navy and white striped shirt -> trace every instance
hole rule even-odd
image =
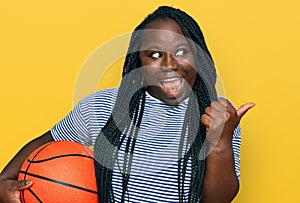
[[[178,152],[185,112],[188,104],[188,98],[178,105],[172,106],[168,105],[153,97],[147,93],[145,107],[142,121],[137,138],[130,174],[130,179],[128,185],[128,189],[126,201],[131,202],[178,202],[177,168]],[[95,93],[85,98],[72,110],[70,114],[52,128],[51,132],[55,140],[69,140],[79,142],[88,146],[93,146],[101,129],[106,123],[111,114],[117,93],[117,89],[107,89]],[[116,202],[119,202],[122,192],[122,166],[124,155],[122,148],[119,151],[118,161],[114,168],[113,179],[113,186]],[[233,144],[235,168],[238,179],[240,175],[239,162],[239,155],[241,138],[239,126],[235,129],[232,142]],[[185,184],[186,197],[188,194],[188,190],[190,183],[190,170],[187,170]],[[190,162],[187,167],[190,169]]]

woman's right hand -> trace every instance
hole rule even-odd
[[[33,182],[28,180],[17,181],[17,178],[20,170],[25,159],[36,149],[46,143],[54,141],[54,140],[50,131],[47,132],[34,140],[33,140],[26,144],[13,158],[5,167],[1,173],[0,171],[0,203],[20,203],[20,190],[28,188],[33,184]]]
[[[33,183],[32,181],[28,180],[16,181],[18,180],[0,179],[0,203],[21,203],[20,198],[20,190],[22,189],[29,188]]]
[[[20,190],[22,189],[29,188],[33,183],[34,182],[28,180],[18,181],[17,180],[18,175],[22,165],[24,161],[30,154],[33,151],[44,144],[54,141],[52,137],[52,135],[50,131],[47,132],[34,140],[33,140],[26,144],[13,158],[5,167],[1,173],[0,171],[0,203],[20,203]]]

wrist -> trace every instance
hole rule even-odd
[[[18,177],[14,175],[9,173],[1,173],[0,176],[0,181],[5,180],[16,180],[17,178]]]
[[[1,174],[0,175],[0,181],[6,180],[7,178]]]
[[[232,152],[233,148],[232,147],[232,143],[231,139],[230,141],[224,141],[220,140],[214,144],[210,144],[209,147],[209,153],[219,153]]]

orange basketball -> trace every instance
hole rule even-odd
[[[33,184],[30,188],[21,190],[20,198],[22,202],[28,202],[32,203],[37,202],[70,202],[74,203],[79,202],[98,202],[97,193],[97,188],[95,175],[93,151],[81,144],[69,141],[57,141],[48,143],[40,147],[31,153],[30,155],[24,162],[19,173],[18,180],[32,180]]]

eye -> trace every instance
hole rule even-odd
[[[152,58],[157,59],[161,57],[163,55],[161,53],[157,52],[152,52],[151,55]]]
[[[186,51],[182,49],[178,50],[177,53],[176,51],[174,55],[177,57],[183,57],[186,53]]]

